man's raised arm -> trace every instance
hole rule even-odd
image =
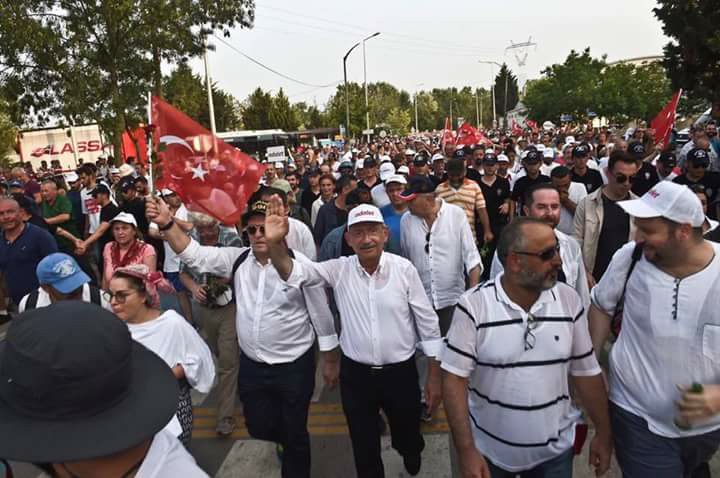
[[[267,243],[271,262],[276,269],[283,280],[287,281],[292,272],[293,266],[293,262],[288,252],[285,240],[289,230],[289,222],[287,216],[284,215],[284,207],[281,199],[276,194],[270,198],[267,206],[265,222],[265,239]]]

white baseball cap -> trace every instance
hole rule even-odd
[[[554,158],[554,152],[551,148],[547,148],[543,150],[543,157],[546,158]]]
[[[67,183],[73,183],[79,180],[79,178],[76,172],[72,172],[63,173],[64,179],[65,179]]]
[[[357,159],[355,162],[354,169],[356,170],[365,168],[364,167],[364,159]]]
[[[410,172],[410,171],[408,167],[403,165],[404,166],[400,166],[397,170],[397,173],[402,174],[409,174]]]
[[[384,181],[386,183],[384,184],[395,183],[399,183],[403,185],[407,185],[407,181],[406,179],[403,175],[399,174],[394,174],[390,176]]]
[[[138,227],[135,217],[131,214],[124,212],[120,212],[122,213],[117,214],[114,218],[110,220],[110,224],[116,222],[120,222],[132,225],[136,228]]]
[[[380,165],[379,170],[379,176],[381,181],[385,181],[391,176],[395,175],[395,167],[391,162],[387,162]]]
[[[404,154],[407,156],[414,156],[416,153],[416,151],[408,148],[409,149],[406,149]]]
[[[648,218],[661,217],[680,224],[689,224],[693,227],[701,227],[707,219],[703,211],[701,202],[695,194],[686,186],[668,181],[661,181],[639,199],[621,201],[617,203],[629,214],[639,218]]]
[[[565,145],[575,144],[576,142],[574,136],[567,136],[565,139]]]
[[[510,161],[507,155],[503,154],[499,154],[497,157],[497,162],[505,162],[509,163]]]
[[[380,211],[376,206],[368,204],[361,204],[352,209],[348,215],[347,229],[356,224],[368,222],[385,224],[384,223],[383,217]]]
[[[433,155],[431,159],[431,162],[435,162],[437,160],[443,160],[445,159],[444,155],[440,153],[437,153]]]

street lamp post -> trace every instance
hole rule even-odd
[[[417,93],[417,88],[423,86],[424,84],[425,83],[421,83],[416,85],[415,95],[414,102],[415,103],[414,107],[415,111],[415,128],[416,134],[419,130],[418,125],[418,112],[417,99],[418,91]]]
[[[494,85],[494,74],[491,68],[491,74],[493,77],[491,85],[493,106],[493,121],[497,123],[496,110],[495,90]],[[505,85],[505,90],[504,109],[505,115],[507,112],[507,107],[508,79],[508,73],[506,70]],[[502,68],[501,64],[495,61],[479,60],[479,63],[494,65]]]
[[[347,77],[346,61],[349,55],[356,47],[360,45],[360,41],[351,47],[344,56],[343,59],[344,82],[346,109],[346,124],[345,126],[346,130],[346,134],[349,138],[350,122],[349,96]]]
[[[365,42],[370,39],[380,35],[380,32],[376,32],[362,40],[363,50],[363,57],[364,79],[365,107],[366,109],[366,130],[368,130],[367,138],[368,144],[370,141],[370,136],[369,131],[370,127],[369,116],[369,104],[368,99],[367,80],[366,59],[366,55]]]

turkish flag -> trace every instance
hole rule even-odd
[[[445,122],[441,142],[441,147],[444,147],[444,145],[450,143],[450,144],[454,143],[454,139],[450,122],[450,120],[447,116]]]
[[[457,132],[456,145],[474,145],[484,143],[488,141],[476,128],[469,124],[470,123],[465,122],[458,128]]]
[[[248,199],[257,189],[265,167],[243,152],[214,136],[210,132],[181,112],[160,98],[153,96],[152,103],[153,142],[158,158],[158,173],[156,184],[158,188],[168,188],[177,193],[189,209],[207,214],[227,225],[234,225],[238,223],[246,207]]]
[[[122,150],[123,160],[125,163],[130,156],[136,158],[143,164],[147,164],[148,160],[147,155],[147,138],[145,128],[139,127],[130,132],[125,131],[122,136]]]
[[[668,103],[651,122],[650,128],[654,131],[654,139],[656,144],[661,142],[665,145],[667,145],[675,120],[676,112],[682,90],[678,90],[673,96]]]

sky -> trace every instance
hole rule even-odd
[[[256,0],[255,23],[252,29],[233,29],[230,38],[210,38],[216,48],[208,57],[212,79],[223,89],[242,101],[258,86],[276,93],[281,87],[293,102],[304,101],[322,108],[343,77],[342,58],[351,46],[377,31],[381,34],[365,42],[368,82],[385,81],[411,93],[434,88],[470,86],[489,87],[495,67],[478,61],[506,62],[521,81],[540,77],[542,69],[554,63],[562,63],[572,49],[579,50],[589,47],[593,56],[607,55],[607,61],[662,54],[662,47],[668,41],[652,11],[655,0],[605,0],[601,2],[581,0],[471,0],[441,1],[417,0]],[[361,45],[350,54],[347,63],[348,81],[363,82],[363,51]],[[236,51],[242,52],[294,81],[265,70]],[[529,41],[536,44],[528,48],[506,49],[513,43]],[[195,60],[190,64],[197,73],[204,74],[203,61]],[[527,58],[523,67],[518,66],[516,55]]]

